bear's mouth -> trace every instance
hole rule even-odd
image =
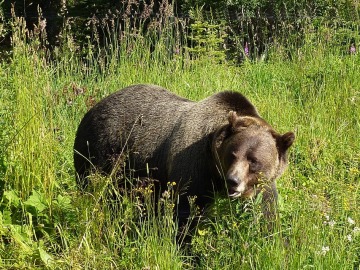
[[[228,191],[228,195],[231,199],[235,199],[240,197],[245,198],[249,198],[253,197],[253,196],[255,192],[254,188],[251,188],[251,187],[247,189],[246,190],[241,192],[242,191],[237,191],[236,189],[230,188]]]
[[[228,190],[228,196],[233,199],[240,197],[242,194],[242,192],[236,191],[237,190],[231,188],[231,189]]]

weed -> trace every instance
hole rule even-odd
[[[127,25],[108,32],[106,49],[96,45],[89,37],[89,44],[80,49],[75,43],[70,33],[64,33],[62,44],[52,55],[42,46],[41,34],[29,33],[21,19],[13,20],[12,52],[10,61],[0,63],[0,258],[0,267],[10,269],[27,268],[123,269],[355,269],[359,267],[359,239],[360,165],[359,161],[360,105],[359,54],[342,53],[344,48],[325,32],[342,34],[335,28],[303,28],[305,40],[303,46],[286,47],[276,39],[269,50],[267,61],[246,61],[235,67],[224,61],[214,61],[205,54],[194,62],[184,48],[178,22],[169,19],[148,34],[139,33]],[[184,97],[197,100],[224,89],[240,91],[251,99],[265,119],[280,130],[294,129],[297,139],[290,156],[290,168],[278,182],[280,219],[273,233],[266,232],[257,201],[243,202],[217,198],[214,206],[195,231],[189,256],[176,244],[177,224],[172,218],[176,206],[174,188],[171,184],[162,196],[156,212],[152,188],[129,187],[129,193],[121,193],[112,178],[94,174],[95,191],[91,193],[80,193],[76,185],[72,156],[76,128],[85,112],[97,101],[120,88],[135,83],[151,83],[161,85]],[[208,48],[216,50],[219,39],[210,39]]]

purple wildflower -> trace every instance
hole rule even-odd
[[[355,54],[356,52],[356,48],[354,43],[352,43],[349,50],[350,52],[350,54]]]
[[[245,54],[248,58],[249,54],[249,49],[247,41],[245,44],[244,51]]]

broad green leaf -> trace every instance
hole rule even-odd
[[[45,265],[46,267],[50,267],[51,269],[51,265],[52,267],[54,261],[51,255],[44,250],[40,244],[38,247],[39,254],[42,261]]]
[[[8,205],[9,206],[11,205],[17,207],[20,205],[20,198],[19,198],[14,190],[9,190],[4,192],[2,201]]]
[[[38,213],[40,213],[45,210],[48,206],[43,194],[40,193],[35,190],[34,189],[32,194],[28,199],[28,200],[24,202],[24,205],[34,207]]]
[[[2,224],[7,225],[8,225],[12,224],[11,211],[7,210],[4,210],[2,214]]]
[[[66,196],[58,195],[57,200],[54,202],[58,202],[57,203],[60,208],[64,208],[65,209],[71,207],[71,200],[69,196]]]

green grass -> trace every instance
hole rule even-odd
[[[186,55],[167,56],[166,41],[160,39],[154,53],[150,54],[147,38],[129,39],[127,45],[114,43],[106,61],[101,57],[95,58],[90,49],[83,60],[71,47],[70,40],[58,52],[54,61],[50,62],[36,39],[25,45],[20,25],[14,35],[11,61],[0,63],[0,182],[1,186],[0,225],[0,268],[11,269],[259,269],[359,269],[360,258],[360,55],[343,55],[319,42],[307,44],[297,51],[293,51],[291,59],[284,55],[281,47],[272,48],[268,61],[248,61],[237,67],[220,63],[208,58],[192,60]],[[281,216],[274,233],[270,235],[265,233],[257,202],[232,202],[219,198],[212,210],[194,233],[193,244],[189,252],[176,246],[177,225],[172,221],[172,199],[163,196],[164,215],[155,216],[151,190],[131,190],[128,195],[119,195],[109,180],[95,175],[98,185],[94,194],[81,194],[76,186],[72,161],[74,136],[80,120],[94,102],[123,87],[137,83],[159,84],[182,96],[195,100],[200,100],[218,91],[229,89],[242,92],[256,105],[261,115],[280,132],[295,131],[296,141],[290,152],[290,167],[278,182]],[[115,196],[119,202],[115,206],[108,201]]]

